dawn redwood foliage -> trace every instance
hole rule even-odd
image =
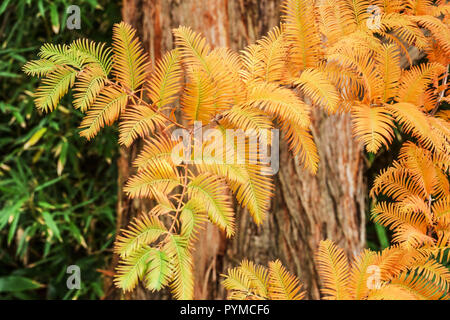
[[[132,28],[124,22],[114,25],[112,48],[84,39],[65,45],[44,44],[39,53],[40,59],[26,63],[24,71],[44,78],[35,95],[36,108],[46,112],[54,110],[63,96],[73,87],[75,107],[86,113],[81,125],[81,135],[90,140],[105,126],[119,120],[119,143],[128,147],[138,138],[145,139],[145,146],[135,161],[136,173],[124,187],[130,198],[152,198],[157,204],[148,212],[143,212],[116,240],[115,251],[121,259],[114,282],[125,291],[131,291],[142,280],[150,291],[170,285],[176,299],[193,299],[192,251],[195,247],[196,236],[208,219],[232,238],[236,231],[231,195],[248,210],[257,224],[261,224],[269,213],[273,187],[269,166],[262,159],[258,148],[246,154],[241,161],[224,162],[222,152],[210,152],[213,142],[191,140],[181,156],[173,152],[178,143],[170,134],[181,128],[195,137],[196,123],[201,122],[201,129],[215,129],[228,151],[249,151],[253,141],[247,136],[241,145],[225,138],[229,129],[255,132],[258,137],[276,127],[280,128],[295,157],[313,174],[317,171],[319,158],[310,126],[311,108],[322,108],[330,114],[348,112],[352,115],[355,136],[364,143],[367,151],[374,153],[389,146],[400,130],[412,139],[404,144],[398,160],[378,177],[372,190],[372,197],[383,193],[389,200],[377,204],[373,211],[374,220],[393,229],[395,245],[378,253],[367,250],[356,256],[350,266],[342,250],[327,240],[322,242],[316,254],[325,297],[331,299],[378,299],[407,298],[448,299],[450,273],[443,263],[447,261],[450,232],[450,190],[448,180],[450,141],[449,112],[440,108],[448,99],[446,94],[450,56],[449,6],[442,1],[286,0],[283,4],[282,22],[263,38],[238,53],[226,48],[212,48],[201,35],[187,27],[173,29],[176,46],[152,66]],[[268,269],[244,260],[238,268],[231,269],[223,282],[232,299],[301,299],[304,295],[299,280],[277,260],[269,263]],[[413,66],[409,53],[413,46],[426,54],[426,61]],[[379,271],[375,287],[368,285],[369,268]],[[203,156],[199,161],[190,151],[199,147]],[[410,62],[402,69],[401,58]]]

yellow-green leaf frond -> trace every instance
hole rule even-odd
[[[188,240],[181,236],[175,235],[171,235],[165,245],[164,248],[169,258],[171,265],[171,269],[173,273],[173,281],[171,284],[172,291],[176,299],[181,300],[192,300],[194,292],[194,281],[192,269],[192,256],[188,244]]]
[[[121,84],[130,91],[133,91],[143,84],[147,77],[149,65],[147,54],[143,50],[138,38],[136,36],[136,31],[129,25],[122,21],[120,24],[115,24],[113,28],[113,50],[114,54],[113,59],[113,73]]]
[[[167,255],[163,250],[153,249],[151,252],[147,264],[148,262],[146,273],[144,279],[145,284],[146,288],[152,291],[158,291],[167,286],[170,281],[172,276],[170,266],[169,259]]]
[[[109,47],[105,47],[105,43],[97,43],[93,41],[86,39],[79,39],[70,44],[70,49],[77,52],[83,59],[84,64],[95,64],[102,69],[105,76],[109,75],[112,67],[112,52]]]
[[[182,83],[182,72],[180,60],[180,55],[178,50],[173,50],[166,53],[163,57],[157,64],[155,70],[151,76],[149,83],[149,96],[152,102],[159,108],[169,104],[176,100],[176,96],[181,89]]]
[[[270,299],[275,300],[300,300],[304,298],[305,292],[301,292],[302,285],[300,283],[298,278],[293,275],[289,273],[279,260],[269,262],[269,295]]]
[[[228,269],[228,272],[224,277],[222,284],[228,292],[227,295],[227,299],[232,300],[261,300],[266,298],[264,297],[260,297],[255,294],[252,290],[252,282],[250,278],[247,274],[242,271],[240,267],[237,267],[232,269]]]
[[[200,174],[200,175],[192,179],[187,188],[188,194],[191,199],[197,199],[202,205],[204,213],[207,213],[210,220],[219,227],[225,231],[228,237],[233,236],[235,231],[234,214],[231,204],[231,200],[228,189],[225,183],[216,176],[209,174]]]
[[[201,201],[201,199],[192,198],[188,202],[183,205],[180,215],[180,223],[181,221],[180,235],[190,240],[190,243],[193,243],[193,240],[196,240],[197,232],[202,228],[204,223],[207,219],[207,217],[204,213],[204,209],[205,205]]]
[[[167,231],[163,223],[158,218],[145,214],[141,214],[140,216],[134,219],[126,229],[122,230],[121,235],[118,235],[116,241],[114,251],[121,256],[121,259],[131,255],[140,248],[146,245],[150,245]]]
[[[35,101],[37,108],[45,112],[53,111],[58,105],[60,100],[68,91],[74,84],[77,73],[77,71],[71,68],[67,67],[59,67],[50,73],[49,73],[37,90],[34,95]]]
[[[217,175],[226,179],[228,183],[245,184],[248,177],[245,166],[244,166],[233,161],[228,161],[224,160],[223,155],[215,154],[205,154],[204,151],[202,155],[203,161],[196,162],[196,166],[199,172],[205,173],[209,172]],[[225,147],[226,152],[231,152],[228,154],[233,154],[234,150],[233,146],[226,144]],[[205,146],[203,150],[205,150]]]
[[[251,283],[251,287],[257,296],[267,298],[269,293],[268,290],[269,279],[268,270],[264,266],[255,264],[251,261],[243,260],[239,267],[242,272],[250,279]]]
[[[39,57],[43,59],[51,61],[57,65],[62,66],[72,67],[79,70],[82,69],[84,63],[86,58],[78,53],[76,50],[72,50],[69,46],[65,45],[56,45],[47,43],[40,48]]]
[[[117,287],[121,288],[125,292],[133,290],[136,286],[139,280],[143,280],[148,264],[153,249],[147,246],[144,246],[135,251],[129,256],[121,260],[118,266],[117,265],[114,281]]]
[[[26,63],[23,67],[23,71],[27,74],[33,76],[37,76],[39,77],[44,76],[51,72],[57,68],[57,65],[53,62],[49,60],[44,59],[41,59],[37,60],[33,60]]]
[[[80,133],[80,135],[90,140],[106,125],[110,125],[119,118],[120,113],[124,111],[128,100],[127,94],[113,87],[104,87],[96,99],[93,106],[89,109],[79,127],[83,129]]]

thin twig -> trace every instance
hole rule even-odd
[[[187,190],[187,184],[188,168],[188,164],[185,163],[183,166],[184,167],[183,188],[178,204],[175,214],[174,220],[169,230],[170,235],[173,231],[174,231],[176,223],[178,220],[179,215],[183,201],[185,195]]]
[[[446,73],[443,82],[442,86],[444,86],[444,87],[440,94],[437,102],[435,107],[434,108],[431,113],[431,115],[434,115],[437,111],[442,100],[444,96],[446,89],[445,87],[447,84],[449,73],[449,66],[447,66],[446,71]]]
[[[108,79],[106,79],[106,82],[111,85],[116,86],[118,89],[126,92],[126,94],[131,96],[142,104],[148,107],[157,113],[170,122],[179,127],[188,130],[188,128],[177,122],[171,119],[155,107],[155,101],[152,105],[136,95],[134,92],[132,92],[121,86],[119,84]]]

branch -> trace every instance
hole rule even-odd
[[[432,110],[431,115],[433,115],[436,113],[443,98],[446,90],[445,86],[447,85],[449,73],[449,66],[447,66],[445,76],[442,84],[444,87],[439,96],[438,100],[434,109]]]

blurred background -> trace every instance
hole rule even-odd
[[[120,185],[129,173],[128,164],[133,150],[118,150],[116,126],[105,129],[89,144],[77,134],[82,114],[72,107],[70,93],[53,113],[45,115],[35,110],[32,95],[38,84],[38,79],[26,76],[21,70],[26,61],[36,58],[39,47],[44,43],[67,43],[82,37],[110,43],[113,24],[123,19],[136,27],[153,60],[172,47],[171,28],[183,24],[203,33],[215,45],[226,45],[237,50],[259,38],[279,22],[279,0],[243,1],[201,0],[152,0],[148,1],[132,0],[117,1],[95,0],[1,0],[0,5],[0,285],[0,299],[107,299],[114,262],[112,246],[117,228],[126,225],[135,213],[120,211],[128,205],[120,192]],[[355,172],[354,182],[348,181],[336,172],[319,170],[317,177],[308,176],[295,167],[286,148],[282,149],[280,173],[275,179],[277,190],[272,207],[273,213],[264,229],[257,229],[248,216],[238,209],[238,227],[244,231],[231,240],[224,239],[216,229],[207,229],[204,238],[199,239],[196,261],[199,283],[195,298],[221,298],[224,293],[217,284],[219,275],[245,257],[264,264],[270,259],[279,258],[310,287],[311,297],[318,297],[317,281],[311,255],[318,241],[327,237],[336,241],[352,253],[364,247],[379,249],[389,245],[389,235],[383,227],[373,224],[367,216],[372,205],[367,196],[367,189],[376,173],[389,164],[398,151],[401,140],[400,135],[389,153],[381,151],[377,156],[363,153],[362,147],[352,141],[349,117],[333,118],[315,114],[320,150],[323,163],[339,164],[343,158],[352,158],[338,170]],[[68,290],[66,267],[77,264],[83,272],[81,290]],[[81,8],[81,29],[69,30],[66,25],[68,7],[74,4]],[[156,298],[143,291],[127,298]],[[348,232],[355,225],[359,228],[356,232]],[[136,213],[142,204],[134,204]],[[338,134],[343,138],[336,140]]]
[[[90,144],[78,136],[78,126],[82,115],[70,105],[68,96],[55,112],[45,116],[36,110],[31,95],[37,86],[38,79],[26,76],[20,69],[27,60],[36,59],[36,54],[42,43],[68,43],[77,38],[86,37],[99,41],[110,41],[112,24],[121,20],[118,1],[83,0],[79,1],[59,0],[2,0],[0,6],[0,235],[0,298],[38,299],[70,299],[74,298],[95,299],[103,296],[102,274],[94,270],[105,268],[112,256],[111,247],[115,233],[115,211],[117,195],[117,169],[116,160],[118,152],[116,129],[108,128]],[[83,284],[80,290],[68,290],[66,286],[66,267],[73,264],[80,266],[81,270],[93,270],[82,274]],[[66,26],[67,15],[66,10],[72,3],[78,5],[82,13],[81,29],[69,30]]]

